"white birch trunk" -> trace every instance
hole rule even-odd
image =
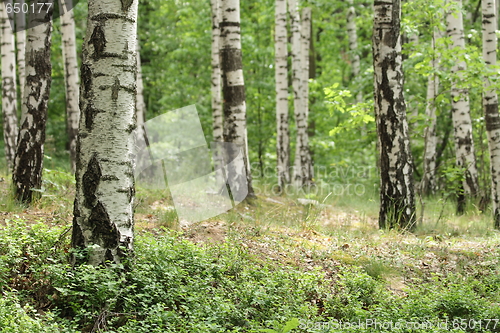
[[[453,125],[454,123],[456,163],[459,168],[463,168],[465,172],[463,184],[464,195],[459,194],[459,202],[457,211],[462,214],[464,207],[464,196],[474,196],[478,194],[478,178],[475,158],[470,111],[468,88],[461,88],[462,83],[460,72],[466,70],[466,64],[462,61],[457,61],[450,70],[455,77],[451,84],[452,110]],[[459,9],[446,15],[447,27],[447,34],[450,38],[452,42],[451,49],[464,49],[465,47],[462,12],[460,11],[461,5],[461,0],[454,0]]]
[[[305,67],[301,64],[304,62],[304,56],[302,56],[302,42],[301,23],[297,0],[288,0],[289,11],[291,19],[292,41],[292,85],[294,93],[294,114],[295,118],[297,135],[295,156],[294,161],[294,174],[293,179],[296,187],[302,187],[312,185],[312,163],[309,149],[307,127],[308,129],[307,118],[307,113],[306,106],[307,102],[305,99],[303,86],[304,82],[302,73]]]
[[[220,0],[211,0],[212,26],[212,50],[211,54],[212,58],[212,74],[211,78],[212,86],[212,105],[213,127],[213,141],[218,142],[223,141],[223,118],[221,94],[221,82],[220,59],[219,49],[220,47],[220,32],[219,23],[221,19],[221,15]]]
[[[42,176],[46,122],[47,118],[47,105],[49,97],[51,82],[51,64],[50,60],[51,48],[52,13],[54,5],[53,0],[46,0],[39,13],[36,11],[28,15],[28,24],[26,50],[26,77],[24,93],[21,106],[22,110],[13,174],[13,183],[15,187],[17,200],[26,203],[31,203],[33,196],[32,189],[42,189]]]
[[[276,0],[275,5],[275,70],[276,92],[276,110],[277,132],[277,162],[278,184],[281,192],[284,188],[290,182],[290,145],[289,126],[288,103],[288,69],[287,28],[287,5],[286,0]]]
[[[347,13],[347,29],[349,45],[349,48],[351,52],[351,70],[353,75],[354,81],[359,76],[360,72],[360,57],[358,53],[357,31],[356,20],[356,13],[355,9],[353,5],[353,0],[348,0],[349,7]],[[356,95],[356,103],[360,103],[363,102],[362,91],[360,90]]]
[[[223,131],[224,141],[238,145],[243,152],[243,159],[244,165],[236,165],[234,170],[228,170],[228,180],[233,184],[242,184],[241,178],[243,177],[246,169],[246,181],[248,189],[248,197],[253,198],[255,195],[253,190],[248,153],[246,115],[245,90],[242,63],[241,41],[240,24],[240,0],[220,0],[221,4],[221,20],[219,24],[220,30],[220,50],[221,68],[223,88],[223,98],[224,102],[223,106],[224,118]],[[233,152],[229,152],[228,160],[234,160]]]
[[[24,96],[25,78],[26,75],[25,70],[26,70],[25,65],[26,38],[26,17],[25,13],[21,10],[18,14],[15,14],[16,35],[17,57],[17,63],[19,79],[19,83],[21,96]],[[20,4],[21,9],[26,0],[19,0],[15,2]]]
[[[76,144],[78,132],[78,126],[80,117],[79,102],[79,76],[75,35],[75,26],[72,0],[59,0],[61,16],[62,51],[65,75],[66,113],[67,129],[70,157],[71,169],[74,174],[76,168]]]
[[[137,87],[136,108],[137,130],[138,140],[145,139],[145,132],[144,127],[146,110],[146,106],[144,98],[144,87],[142,75],[142,66],[141,62],[139,38],[137,38],[136,43],[137,47],[136,48],[137,74]]]
[[[436,109],[435,100],[438,95],[439,87],[439,78],[437,74],[433,72],[428,78],[426,102],[427,100],[425,115],[426,113],[427,126],[425,129],[423,168],[423,173],[420,190],[422,194],[427,195],[434,194],[436,187],[436,148],[437,144],[436,127]],[[437,54],[434,52],[434,57],[431,63],[432,68],[437,71],[440,62]],[[438,32],[434,31],[431,43],[433,50],[435,50],[436,44],[436,39],[439,37]]]
[[[492,186],[492,196],[494,223],[495,229],[500,229],[500,115],[498,109],[498,96],[495,89],[491,87],[492,83],[487,75],[484,79],[483,106],[489,146],[490,158],[490,166]],[[482,18],[483,40],[483,57],[488,67],[495,68],[497,55],[497,38],[496,34],[497,26],[497,12],[495,0],[482,0]]]
[[[1,52],[2,98],[3,124],[3,132],[5,149],[5,153],[8,169],[12,171],[15,156],[17,141],[18,130],[17,113],[17,101],[16,70],[16,60],[15,53],[14,36],[5,7],[8,4],[12,5],[12,0],[6,0],[4,5],[0,3]]]
[[[380,192],[380,209],[379,224],[380,228],[393,227],[399,227],[405,229],[413,229],[416,222],[412,159],[406,117],[406,107],[403,92],[403,81],[400,22],[401,8],[400,0],[386,0],[374,3],[373,52],[374,76],[374,104],[379,144],[381,181]]]
[[[89,249],[89,254],[85,262],[94,265],[100,265],[108,261],[118,263],[132,251],[134,234],[133,229],[134,224],[133,207],[135,192],[134,180],[135,130],[136,126],[135,115],[137,64],[136,56],[137,16],[138,0],[89,0],[86,37],[82,48],[82,60],[81,116],[79,128],[76,182],[76,193],[73,224],[72,247],[80,249]]]

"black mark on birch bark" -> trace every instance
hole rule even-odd
[[[93,243],[98,244],[102,247],[108,249],[117,247],[119,243],[119,232],[116,227],[114,223],[112,223],[108,214],[104,206],[101,201],[98,201],[96,205],[92,209],[89,219],[89,225],[92,231],[93,238]]]
[[[84,197],[84,206],[90,209],[95,206],[97,198],[96,193],[97,189],[99,185],[102,172],[95,153],[88,163],[87,169],[83,176],[82,181],[82,185]]]
[[[94,28],[94,30],[89,41],[89,44],[92,44],[94,48],[94,53],[93,55],[94,59],[98,59],[102,57],[107,43],[103,29],[98,25]]]

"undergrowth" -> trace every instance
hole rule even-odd
[[[283,332],[287,326],[292,332],[447,332],[463,321],[467,321],[467,329],[455,332],[500,332],[500,325],[492,321],[485,330],[486,319],[500,318],[500,281],[497,262],[498,250],[490,252],[491,257],[483,258],[481,269],[459,272],[447,275],[435,274],[408,282],[400,295],[388,289],[388,276],[383,274],[390,261],[376,261],[369,257],[340,261],[338,253],[330,250],[307,252],[311,262],[309,266],[280,263],[252,251],[240,236],[214,245],[200,247],[186,240],[177,232],[164,230],[155,236],[148,232],[138,232],[130,271],[123,265],[110,264],[106,267],[81,266],[71,267],[68,260],[70,251],[68,226],[48,225],[43,221],[29,222],[17,218],[4,223],[0,232],[0,332],[238,332]],[[424,330],[384,328],[381,323],[397,322],[434,323],[433,327]],[[361,328],[354,323],[376,323],[380,325]],[[396,266],[392,275],[399,274]]]

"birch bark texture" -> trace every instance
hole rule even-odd
[[[3,130],[5,153],[8,169],[11,171],[13,167],[16,149],[18,132],[17,109],[17,96],[16,73],[16,63],[14,35],[4,4],[0,4],[0,18],[1,40],[1,64],[2,86],[2,100],[3,122]],[[9,4],[12,5],[12,0],[6,0],[5,5]]]
[[[424,147],[423,170],[420,192],[424,195],[430,195],[435,193],[436,187],[436,151],[437,143],[436,128],[437,124],[435,100],[439,92],[439,85],[440,81],[437,72],[440,61],[439,56],[436,51],[436,41],[440,34],[435,30],[432,37],[431,44],[433,51],[433,58],[431,61],[431,65],[434,71],[428,76],[426,100],[426,108],[425,113],[428,124],[424,132]]]
[[[462,183],[463,193],[458,193],[458,200],[457,213],[463,213],[465,206],[465,196],[476,196],[478,193],[478,179],[474,148],[470,110],[468,89],[463,86],[461,72],[467,69],[464,60],[457,60],[451,68],[451,73],[455,76],[451,83],[451,95],[452,115],[454,130],[454,137],[456,161],[457,167],[464,170],[464,179]],[[455,9],[446,14],[447,31],[447,35],[451,40],[450,48],[459,52],[465,48],[463,21],[462,12],[462,0],[453,0],[456,5]]]
[[[140,41],[137,36],[136,45],[136,50],[137,72],[137,87],[136,110],[137,128],[137,132],[138,140],[146,140],[144,126],[146,120],[145,116],[146,112],[146,104],[144,98],[144,88],[142,72],[142,66],[140,52],[141,48],[140,45]]]
[[[26,16],[22,9],[19,13],[15,14],[16,35],[17,57],[17,63],[19,79],[19,85],[21,96],[24,96],[25,78],[25,62],[26,40]],[[23,4],[25,3],[25,0],[19,0],[15,2],[20,4],[20,8],[23,8]]]
[[[80,117],[79,100],[79,76],[75,32],[75,27],[73,7],[73,0],[59,0],[61,15],[60,17],[61,21],[62,51],[64,67],[64,76],[66,100],[66,125],[68,138],[71,169],[74,174],[76,168],[76,144],[78,132],[78,126]]]
[[[492,195],[494,226],[496,229],[500,229],[500,116],[498,108],[498,96],[495,89],[492,85],[489,76],[484,76],[483,106],[489,146]],[[496,14],[497,12],[495,0],[482,0],[482,25],[483,57],[485,62],[493,71],[496,65],[497,51],[497,38],[496,34],[497,26],[497,21]]]
[[[40,11],[30,12],[28,16],[28,24],[26,50],[26,78],[24,92],[21,106],[22,110],[15,157],[13,175],[13,183],[15,187],[15,197],[19,201],[29,204],[33,198],[33,190],[42,190],[42,177],[47,109],[51,84],[51,46],[52,16],[54,4],[53,0],[48,0],[40,7]]]
[[[288,102],[288,59],[287,36],[287,0],[275,0],[275,71],[276,93],[276,110],[277,132],[277,163],[278,185],[281,193],[286,185],[290,183],[290,144],[289,125]]]
[[[401,4],[400,0],[386,0],[374,2],[373,51],[374,81],[374,105],[379,145],[381,182],[380,187],[380,203],[379,228],[386,228],[398,227],[402,229],[412,230],[416,222],[412,158],[406,116],[406,107],[404,98],[400,26]]]
[[[133,205],[135,196],[134,175],[135,136],[136,120],[135,116],[137,63],[136,56],[137,16],[138,0],[89,0],[88,9],[87,30],[82,49],[81,86],[81,114],[77,147],[76,195],[75,199],[72,240],[72,247],[79,249],[88,249],[88,254],[84,262],[94,265],[101,265],[108,261],[119,263],[132,252],[134,233]],[[72,261],[77,262],[76,256]]]
[[[221,5],[221,20],[219,24],[220,30],[220,61],[222,77],[223,109],[224,116],[223,131],[224,142],[236,144],[243,153],[243,165],[234,164],[233,170],[228,170],[228,182],[235,184],[242,184],[242,177],[246,176],[246,182],[248,189],[248,197],[251,198],[255,197],[252,183],[248,153],[246,114],[245,89],[242,64],[241,37],[240,26],[240,0],[219,0]],[[227,161],[233,161],[236,157],[238,152],[232,149],[228,149]]]
[[[349,7],[347,11],[347,29],[349,45],[349,49],[351,53],[351,69],[354,81],[359,76],[360,72],[360,57],[358,53],[357,31],[356,18],[356,12],[354,7],[353,0],[348,0]],[[360,90],[356,95],[356,103],[359,103],[363,102],[362,91]]]
[[[220,0],[211,0],[212,26],[212,43],[211,54],[212,60],[211,64],[212,70],[211,78],[212,98],[213,134],[213,140],[217,142],[223,141],[223,115],[221,95],[221,80],[220,57],[219,49],[220,47],[220,30],[219,23],[221,19],[221,15]]]
[[[304,44],[301,39],[303,35],[301,31],[303,28],[299,11],[297,0],[288,0],[288,7],[291,19],[292,43],[292,86],[294,94],[294,113],[297,132],[293,180],[296,187],[303,187],[312,185],[312,163],[308,143],[307,102],[304,95],[304,69],[309,67],[303,62],[308,62],[308,58],[303,54]],[[308,24],[310,29],[310,17]]]

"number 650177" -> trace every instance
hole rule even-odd
[[[52,6],[52,3],[34,3],[30,4],[24,3],[23,4],[15,3],[16,4],[7,3],[5,9],[6,7],[6,11],[8,14],[15,13],[15,14],[22,13],[41,13],[43,9],[47,13],[49,12]]]

